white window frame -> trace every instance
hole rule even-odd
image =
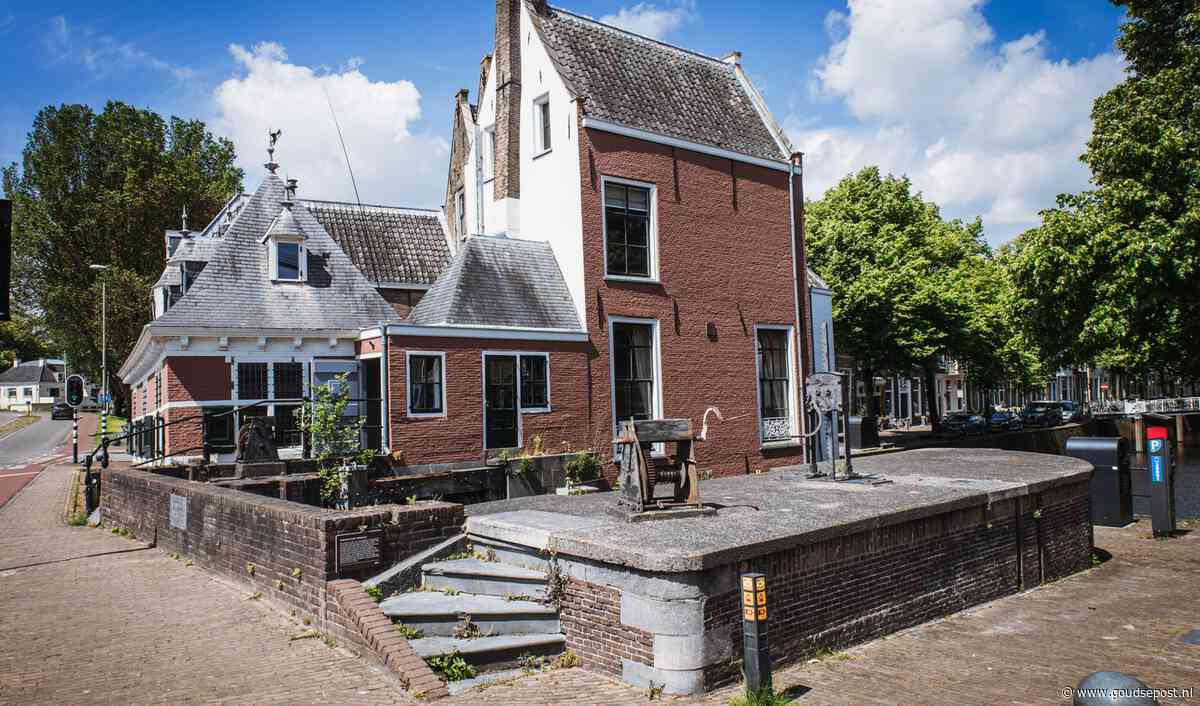
[[[520,351],[515,353],[518,358],[517,364],[518,404],[518,411],[523,414],[540,414],[552,412],[552,396],[550,354],[546,352],[536,352]],[[546,365],[546,405],[539,407],[524,408],[521,396],[523,381],[520,368],[520,361],[521,357],[544,357]]]
[[[270,245],[270,279],[275,282],[286,283],[302,283],[307,281],[307,265],[306,248],[303,242],[299,240],[287,239],[276,240],[272,239]],[[289,279],[280,278],[278,265],[279,259],[278,246],[282,244],[293,244],[299,247],[299,279]]]
[[[758,420],[758,436],[760,445],[765,448],[798,446],[800,442],[795,437],[784,440],[764,441],[762,437],[762,407],[760,378],[761,374],[761,360],[758,335],[758,330],[768,330],[783,331],[786,337],[787,353],[786,351],[788,376],[787,386],[788,400],[787,409],[789,424],[789,433],[794,437],[799,430],[796,400],[797,393],[796,376],[797,371],[794,329],[790,324],[754,324],[754,343],[756,406],[755,415]]]
[[[495,163],[496,159],[495,138],[495,126],[493,125],[483,129],[481,135],[481,153],[482,173],[483,183],[491,182],[495,177]]]
[[[455,203],[457,222],[458,235],[459,239],[465,239],[467,236],[467,222],[466,213],[465,190],[461,188],[455,193]]]
[[[605,280],[656,284],[660,282],[658,257],[657,184],[611,176],[601,175],[600,201],[603,241],[603,250],[602,254]],[[605,200],[606,186],[609,183],[648,189],[649,221],[648,243],[649,247],[649,277],[644,277],[619,274],[609,274],[607,268],[607,210]]]
[[[609,368],[610,410],[614,439],[619,431],[619,422],[616,411],[615,394],[616,390],[615,379],[614,324],[635,324],[652,326],[652,348],[654,359],[653,364],[655,379],[652,416],[657,419],[663,417],[663,387],[661,345],[661,323],[656,319],[637,318],[617,316],[609,316],[607,322]],[[654,454],[662,454],[665,447],[661,444],[654,444]]]
[[[416,419],[431,418],[446,418],[448,414],[448,400],[446,355],[444,351],[405,350],[405,369],[404,373],[405,395],[405,408],[407,417]],[[413,356],[422,357],[441,357],[441,387],[442,403],[440,412],[414,412],[412,408],[411,391],[411,360]]]
[[[549,113],[550,109],[550,97],[548,92],[533,99],[533,114],[531,123],[534,127],[533,139],[534,151],[534,158],[552,151],[553,147],[552,124]],[[545,131],[548,126],[551,136],[549,145],[544,144]],[[542,106],[546,106],[547,115],[543,115]]]

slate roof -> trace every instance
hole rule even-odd
[[[808,283],[810,287],[825,289],[829,290],[831,289],[827,283],[818,275],[811,268],[807,268],[807,273]]]
[[[582,330],[569,290],[549,244],[544,242],[498,237],[477,236],[467,239],[450,264],[412,311],[406,323],[425,326],[444,325],[494,327],[499,326],[538,329]]]
[[[378,285],[404,283],[431,285],[450,261],[450,250],[438,212],[309,200],[301,200],[301,204],[317,219],[369,281]]]
[[[199,237],[193,236],[182,239],[174,254],[168,259],[168,263],[177,264],[184,261],[192,261],[205,262],[209,261],[215,252],[221,239],[213,237]],[[177,266],[172,268],[177,270]]]
[[[57,381],[53,371],[49,366],[36,363],[28,363],[9,368],[0,374],[0,385],[10,385],[44,383],[52,383]]]
[[[780,147],[730,63],[635,34],[550,6],[543,15],[531,9],[531,14],[554,63],[574,95],[583,96],[586,115],[625,126],[762,158],[786,161],[790,156]]]
[[[165,327],[276,330],[346,330],[366,328],[383,321],[397,324],[401,319],[306,208],[296,207],[293,212],[306,237],[308,282],[302,283],[274,283],[269,280],[268,243],[260,242],[281,210],[285,193],[283,181],[271,173],[253,196],[245,201],[220,240],[218,239],[208,264],[188,290],[169,310],[149,325],[152,329]]]

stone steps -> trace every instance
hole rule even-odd
[[[438,636],[409,640],[409,644],[419,656],[426,659],[451,654],[456,651],[472,666],[482,669],[498,669],[517,666],[521,658],[527,655],[551,657],[562,653],[565,643],[565,636],[559,633],[543,633],[526,635],[499,635],[469,639]]]
[[[559,632],[560,628],[557,609],[537,602],[522,600],[507,600],[498,596],[469,594],[448,595],[433,590],[401,594],[383,601],[379,606],[386,615],[411,627],[422,630],[425,636],[453,636],[456,629],[461,629],[467,616],[484,635],[516,635]]]
[[[422,566],[422,586],[428,589],[441,590],[448,589],[464,593],[505,597],[520,596],[543,599],[546,589],[546,578],[543,572],[518,566],[475,558],[469,558],[430,563]]]

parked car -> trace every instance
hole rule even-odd
[[[1062,401],[1063,418],[1065,422],[1085,422],[1092,418],[1092,412],[1090,406],[1085,403],[1081,403],[1072,401]]]
[[[1050,401],[1034,401],[1027,404],[1020,414],[1022,422],[1027,426],[1055,426],[1063,423],[1063,414],[1062,403]]]
[[[987,432],[988,424],[985,418],[981,415],[969,412],[955,412],[945,416],[942,421],[942,430],[950,433],[967,434],[981,434]]]
[[[991,416],[990,423],[990,428],[992,432],[1013,431],[1018,431],[1022,430],[1024,426],[1020,415],[1010,411],[997,411]]]
[[[74,409],[65,402],[56,402],[53,406],[51,412],[51,420],[70,419],[74,419]]]

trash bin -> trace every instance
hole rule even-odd
[[[1125,439],[1105,437],[1070,437],[1065,448],[1065,455],[1088,461],[1095,469],[1090,485],[1092,524],[1100,526],[1121,527],[1133,522],[1133,516],[1129,450]]]
[[[877,418],[872,416],[850,416],[849,421],[850,445],[852,450],[867,448],[875,448],[879,446],[879,435]]]

